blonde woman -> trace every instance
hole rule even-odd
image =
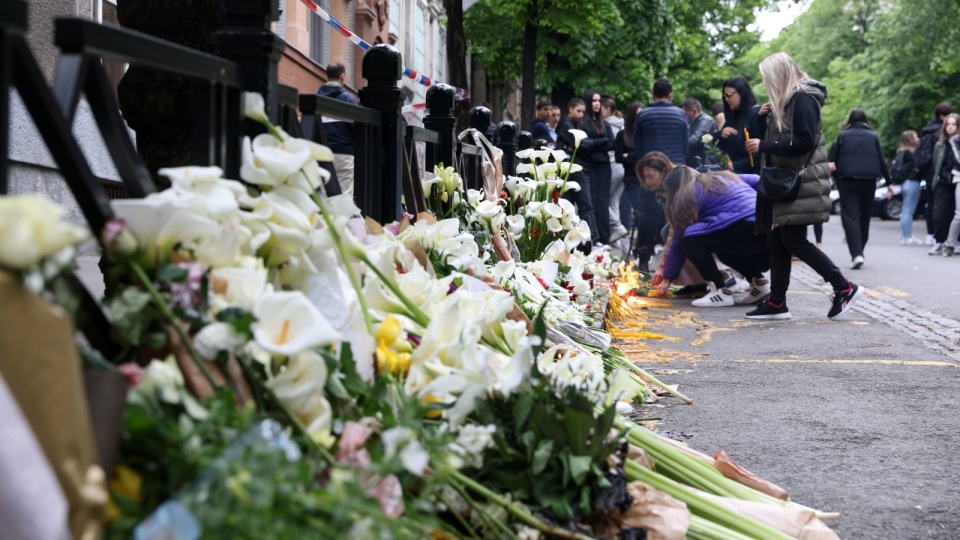
[[[770,101],[760,108],[757,137],[744,142],[747,153],[762,153],[762,167],[773,166],[788,168],[800,172],[800,190],[794,201],[770,200],[758,194],[756,212],[757,233],[766,234],[770,252],[771,294],[745,317],[752,319],[785,319],[790,317],[786,302],[792,264],[791,257],[795,256],[808,265],[833,287],[834,295],[828,317],[833,318],[846,312],[863,292],[862,288],[848,281],[829,258],[806,239],[806,226],[826,222],[830,214],[830,170],[822,128],[820,109],[826,97],[826,87],[808,76],[787,53],[780,52],[769,56],[760,63],[759,68]]]

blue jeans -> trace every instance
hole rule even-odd
[[[913,225],[914,215],[919,201],[920,193],[920,181],[916,180],[906,180],[902,185],[902,191],[903,205],[900,223],[902,238],[911,238],[913,235]]]

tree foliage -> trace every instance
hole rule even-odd
[[[944,99],[960,107],[960,59],[955,50],[960,31],[956,23],[960,18],[960,2],[947,2],[940,0],[851,0],[844,2],[833,0],[814,0],[809,8],[774,41],[757,45],[735,61],[754,86],[758,96],[764,93],[756,66],[766,56],[777,51],[787,51],[813,77],[823,82],[828,88],[828,99],[823,109],[824,131],[828,141],[833,141],[852,108],[862,107],[878,132],[888,157],[892,157],[901,132],[908,129],[918,130],[931,118],[934,106]]]
[[[754,19],[754,9],[767,5],[768,0],[689,0],[481,0],[465,13],[465,31],[473,53],[487,69],[489,80],[495,83],[515,80],[521,74],[522,42],[525,25],[530,21],[538,27],[535,87],[539,95],[553,95],[556,103],[558,95],[579,95],[591,87],[614,95],[622,105],[635,100],[648,101],[653,79],[668,75],[674,83],[676,97],[681,98],[693,95],[708,104],[720,98],[722,80],[733,73],[728,60],[741,54],[757,43],[758,34],[747,29]]]

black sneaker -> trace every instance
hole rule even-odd
[[[828,318],[834,318],[844,313],[849,310],[855,300],[857,300],[863,293],[863,289],[856,284],[850,283],[845,291],[836,292],[832,300],[833,304],[828,314]]]
[[[954,256],[955,251],[955,247],[951,246],[944,246],[942,252],[942,256],[946,257],[950,257]]]
[[[699,298],[705,296],[708,291],[708,288],[706,284],[702,284],[698,285],[685,285],[672,294],[676,298]]]
[[[787,319],[792,318],[784,301],[778,306],[772,303],[769,296],[767,298],[759,302],[755,309],[746,313],[745,317],[749,319],[765,319],[770,320]]]

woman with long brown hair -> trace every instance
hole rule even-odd
[[[671,281],[677,277],[685,260],[689,259],[707,282],[708,290],[707,295],[692,302],[696,307],[725,307],[740,303],[753,303],[769,293],[769,282],[763,275],[766,265],[767,252],[764,239],[755,235],[756,184],[758,177],[754,175],[738,176],[726,171],[700,173],[688,167],[677,167],[663,179],[664,211],[672,230],[673,241],[665,261],[663,275],[665,280]],[[752,281],[751,291],[746,294],[738,294],[736,279],[725,276],[718,267],[714,254],[723,263]]]

